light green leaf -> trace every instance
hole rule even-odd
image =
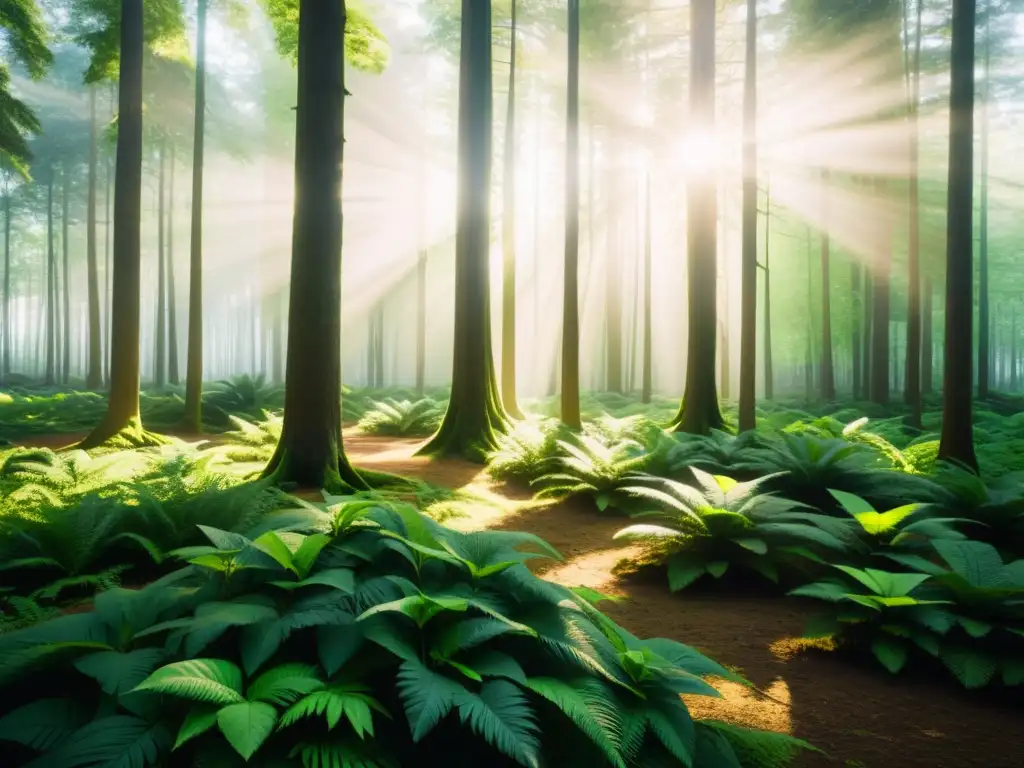
[[[187,715],[179,730],[173,749],[177,749],[190,740],[206,732],[217,723],[217,709],[213,707],[193,707]]]
[[[230,662],[216,659],[197,659],[169,664],[157,670],[133,690],[168,694],[200,702],[205,702],[222,706],[244,701],[241,694],[242,682],[242,674],[240,669]]]
[[[894,637],[880,636],[871,643],[871,650],[880,663],[890,672],[894,674],[899,672],[905,665],[909,654],[906,643]]]
[[[277,713],[272,705],[262,702],[247,702],[228,705],[217,712],[218,727],[231,745],[247,762],[272,733],[277,723]]]

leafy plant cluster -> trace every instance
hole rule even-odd
[[[374,401],[372,407],[365,411],[358,422],[357,427],[363,434],[400,437],[428,436],[434,433],[439,427],[444,414],[444,404],[428,398],[416,400],[400,400],[393,398],[387,398],[379,401]]]
[[[205,765],[400,766],[437,754],[456,765],[743,766],[783,764],[805,745],[788,737],[692,718],[680,694],[719,695],[705,677],[740,678],[688,646],[666,640],[636,638],[600,613],[591,597],[533,577],[524,564],[528,557],[558,555],[531,534],[503,532],[460,533],[435,523],[407,506],[362,500],[285,511],[247,535],[203,525],[206,542],[174,553],[188,564],[140,590],[113,588],[96,596],[94,611],[66,615],[0,636],[1,735],[8,764],[66,768],[81,764],[158,765]]]

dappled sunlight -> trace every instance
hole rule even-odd
[[[600,550],[576,556],[561,564],[546,568],[543,575],[547,580],[570,587],[582,586],[598,590],[610,595],[623,596],[627,594],[613,573],[614,566],[621,561],[634,558],[642,555],[642,548],[638,546],[625,546]]]
[[[762,692],[738,683],[722,680],[712,681],[723,697],[719,699],[707,697],[687,695],[683,697],[694,716],[700,718],[722,720],[733,724],[751,726],[780,733],[792,734],[794,726],[792,708],[792,693],[784,677],[779,677],[764,688]]]

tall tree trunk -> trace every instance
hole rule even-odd
[[[45,352],[45,371],[44,384],[52,387],[56,382],[56,362],[55,358],[57,314],[56,309],[56,279],[57,263],[54,238],[53,191],[55,171],[50,168],[47,186],[47,267],[46,308],[47,314]]]
[[[774,370],[773,366],[772,341],[771,289],[770,244],[771,199],[769,187],[766,194],[764,277],[764,302],[763,331],[764,387],[764,399],[771,402],[774,398]]]
[[[977,469],[972,430],[973,249],[973,137],[975,38],[976,0],[953,0],[952,23],[950,114],[947,219],[946,285],[943,414],[939,455],[941,459],[953,460]]]
[[[872,271],[872,307],[873,311],[872,330],[872,347],[870,399],[877,404],[886,405],[889,399],[889,388],[890,288],[890,282],[892,265],[891,234],[887,224],[883,222],[884,243],[879,258]],[[882,199],[888,196],[884,182],[879,180],[876,187]]]
[[[1009,376],[1009,386],[1011,391],[1015,393],[1018,389],[1018,351],[1017,312],[1016,303],[1013,308],[1011,330],[1009,358],[1010,367]]]
[[[425,388],[426,350],[426,292],[427,250],[424,248],[420,250],[417,262],[417,299],[416,310],[417,318],[416,323],[417,331],[416,354],[416,390],[419,395],[423,395]]]
[[[605,161],[609,163],[608,184],[605,220],[606,227],[605,282],[605,337],[606,365],[605,388],[607,392],[621,393],[623,389],[623,321],[622,216],[618,206],[612,200],[612,191],[620,189],[621,176],[615,165],[617,158],[615,154],[613,139],[609,136],[608,144],[609,156]],[[589,214],[592,221],[596,212],[591,193],[592,203]],[[590,188],[594,189],[595,175],[591,173]]]
[[[165,390],[167,381],[166,316],[166,299],[165,212],[166,138],[162,138],[159,149],[158,198],[158,241],[156,321],[154,349],[155,354],[154,377],[155,388],[159,391]]]
[[[274,309],[273,313],[271,375],[272,381],[276,384],[284,383],[285,351],[285,335],[284,322],[286,314],[289,310],[287,304],[288,294],[281,288],[274,296]]]
[[[517,0],[511,0],[510,57],[504,151],[502,240],[503,252],[502,335],[501,392],[504,405],[508,413],[515,418],[523,417],[518,405],[516,379],[517,364],[516,357],[516,220],[516,76],[517,34]]]
[[[870,399],[872,358],[873,320],[874,316],[873,307],[873,284],[871,278],[870,268],[865,266],[862,280],[863,294],[862,310],[863,324],[863,346],[861,394],[866,399]]]
[[[740,431],[753,430],[756,426],[757,284],[757,212],[758,190],[757,157],[757,0],[747,0],[745,64],[743,114],[744,123],[742,225],[740,378],[738,419]]]
[[[862,380],[862,335],[861,326],[863,295],[861,282],[862,270],[861,263],[854,257],[850,264],[851,296],[851,351],[852,395],[854,400],[861,400],[862,392],[861,388]]]
[[[0,382],[5,383],[11,371],[11,350],[13,342],[10,307],[11,287],[11,232],[12,226],[11,217],[12,213],[10,192],[9,188],[5,188],[5,193],[3,197],[4,219],[4,271],[2,312],[3,318],[2,353],[0,357]]]
[[[70,181],[66,167],[62,171],[62,272],[63,278],[62,295],[63,301],[62,320],[63,324],[62,341],[61,380],[62,384],[67,385],[70,379],[71,341],[70,304],[69,235],[69,187]]]
[[[88,362],[86,376],[86,389],[97,390],[102,386],[102,362],[99,281],[98,270],[96,218],[97,212],[98,140],[95,87],[90,87],[89,94],[90,116],[90,138],[88,168],[87,227],[88,341]]]
[[[991,42],[989,20],[992,3],[987,3],[985,14],[983,86],[980,115],[980,183],[978,324],[978,399],[987,399],[990,393],[990,372],[992,368],[989,268],[989,235],[988,231],[990,128],[989,108],[990,88],[990,52]]]
[[[153,439],[143,432],[139,408],[140,362],[141,214],[143,135],[143,62],[144,32],[142,0],[122,0],[117,153],[114,211],[115,226],[113,249],[114,268],[110,390],[107,414],[82,444],[83,448],[97,447],[114,437],[143,445]]]
[[[820,394],[823,401],[828,402],[835,400],[836,395],[831,324],[831,298],[830,249],[831,243],[828,229],[829,215],[828,199],[829,195],[829,175],[826,170],[822,175],[822,196],[824,212],[820,248],[822,328],[822,348],[820,362]]]
[[[644,240],[643,275],[643,349],[641,399],[644,404],[651,403],[653,392],[653,331],[652,304],[652,210],[651,187],[651,170],[648,166],[645,177]]]
[[[565,243],[563,301],[563,329],[561,347],[561,420],[572,429],[581,429],[579,365],[579,208],[580,204],[579,117],[580,17],[579,0],[568,0],[568,57],[567,94]]]
[[[345,86],[344,63],[345,2],[300,3],[299,20],[298,88],[295,155],[295,187],[285,406],[281,440],[264,474],[279,483],[288,482],[310,487],[366,488],[366,484],[347,461],[342,444],[340,351],[342,222],[342,184]]]
[[[904,400],[911,408],[910,420],[913,427],[921,428],[922,408],[921,363],[922,342],[920,244],[919,114],[923,0],[917,0],[917,14],[912,84],[908,111],[910,172],[909,177],[909,205],[908,286],[907,327]],[[905,13],[907,0],[903,0]]]
[[[207,0],[197,0],[196,84],[193,146],[189,292],[186,392],[183,421],[186,428],[197,433],[202,433],[203,346],[203,183],[205,147],[206,75],[206,52]]]
[[[104,382],[109,388],[110,374],[110,361],[112,306],[112,271],[111,266],[112,244],[112,195],[113,179],[112,166],[109,157],[105,160],[105,245],[104,286],[105,327],[103,332],[104,346],[103,358]]]
[[[812,265],[812,241],[810,227],[808,227],[806,233],[807,259],[807,295],[808,331],[806,337],[805,364],[805,399],[808,404],[813,401],[814,376],[813,372],[814,352],[813,339],[814,331],[813,324],[814,312],[813,308]]]
[[[716,180],[712,168],[691,174],[688,180],[687,215],[688,344],[686,382],[683,401],[675,425],[678,430],[695,434],[705,434],[724,425],[719,405],[716,386],[717,280],[717,207]],[[690,113],[696,127],[714,135],[715,99],[716,0],[692,0],[690,7],[691,37],[690,64]]]
[[[428,454],[459,454],[478,461],[495,446],[497,434],[507,429],[508,420],[496,381],[491,345],[490,289],[489,273],[491,160],[492,156],[492,39],[490,3],[462,0],[462,49],[460,73],[459,120],[459,172],[456,249],[455,335],[451,397],[443,421],[437,433],[421,451]]]
[[[168,201],[167,208],[167,282],[168,324],[168,376],[170,384],[176,386],[180,384],[180,374],[178,348],[176,283],[175,272],[174,231],[175,188],[176,146],[173,140],[170,144]]]
[[[930,394],[933,390],[933,359],[934,355],[933,344],[933,288],[931,278],[925,277],[923,281],[922,294],[921,385],[922,394]]]

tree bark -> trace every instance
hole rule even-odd
[[[714,168],[692,173],[688,180],[687,217],[688,344],[686,381],[683,400],[675,424],[676,430],[696,434],[705,434],[724,425],[718,401],[716,384],[717,288],[717,198]],[[716,0],[692,0],[690,7],[691,37],[690,64],[690,112],[695,125],[714,136],[715,98]]]
[[[344,36],[346,15],[345,2],[301,3],[299,14],[298,90],[295,155],[295,194],[284,420],[281,439],[264,475],[279,483],[322,488],[367,488],[365,483],[348,462],[342,443],[340,350],[342,223],[341,193],[344,150]]]
[[[62,289],[63,306],[62,311],[62,356],[60,370],[60,379],[62,384],[67,385],[70,379],[71,341],[70,306],[69,231],[69,186],[70,182],[66,167],[62,171],[62,267],[63,282]]]
[[[563,301],[563,329],[561,349],[561,420],[571,429],[580,429],[582,425],[580,410],[579,352],[579,216],[580,197],[579,180],[580,172],[579,149],[579,77],[580,55],[580,0],[568,0],[568,59],[567,94],[565,243]]]
[[[740,431],[755,429],[756,424],[757,288],[757,204],[758,192],[756,120],[757,112],[757,0],[747,0],[743,116],[744,122],[742,226],[740,377],[738,418]]]
[[[419,395],[423,395],[425,388],[426,350],[426,283],[427,261],[427,251],[425,248],[420,250],[417,262],[417,303],[416,307],[417,319],[416,370],[416,390]]]
[[[992,368],[989,256],[989,176],[990,130],[989,107],[990,77],[990,30],[988,18],[991,14],[990,2],[985,13],[983,86],[980,115],[980,199],[979,222],[979,277],[978,300],[978,399],[987,399],[990,393],[990,373]]]
[[[923,281],[922,294],[922,313],[921,368],[921,388],[922,394],[930,394],[933,390],[934,367],[933,362],[934,355],[933,322],[933,288],[931,278],[925,277]]]
[[[103,361],[104,379],[105,385],[109,387],[111,326],[112,312],[112,271],[111,266],[112,244],[112,196],[113,176],[111,164],[109,157],[105,160],[105,241],[104,290],[105,325],[103,335],[104,343]]]
[[[158,196],[158,241],[156,317],[154,350],[155,354],[154,383],[157,390],[162,392],[167,386],[166,312],[166,289],[165,214],[166,138],[162,138],[159,149]]]
[[[53,386],[56,382],[56,362],[55,358],[57,314],[56,305],[56,276],[57,264],[54,239],[53,192],[55,172],[51,167],[47,184],[47,297],[46,305],[47,313],[45,351],[45,368],[44,385]]]
[[[171,140],[170,145],[169,172],[169,182],[167,212],[167,294],[168,316],[168,378],[170,384],[176,386],[180,384],[180,376],[177,327],[177,309],[174,240],[175,181],[176,149],[175,143]]]
[[[207,0],[197,0],[196,87],[193,150],[189,290],[188,333],[186,371],[186,391],[183,421],[186,428],[196,433],[202,433],[203,355],[203,183],[205,152],[206,54]]]
[[[503,256],[502,303],[502,341],[501,388],[502,400],[508,413],[515,418],[523,417],[518,405],[517,384],[516,311],[516,182],[516,66],[517,44],[517,0],[511,0],[510,56],[504,150],[502,238]]]
[[[909,123],[909,155],[910,161],[909,198],[908,289],[907,328],[904,399],[911,409],[910,420],[913,427],[921,428],[922,410],[922,387],[921,383],[922,341],[920,243],[919,115],[923,1],[918,0],[912,86],[908,111]]]
[[[490,281],[489,274],[491,161],[492,157],[492,36],[490,3],[462,0],[462,49],[460,73],[459,120],[459,171],[456,248],[455,336],[451,397],[439,431],[420,452],[432,455],[458,454],[478,461],[497,446],[497,434],[507,429],[508,421],[496,380],[491,344]]]
[[[102,387],[102,367],[101,336],[96,217],[97,211],[98,141],[98,134],[96,118],[96,95],[94,87],[90,87],[89,94],[90,116],[90,136],[88,173],[87,228],[88,338],[88,361],[86,377],[86,389],[97,390]]]
[[[651,169],[647,168],[645,180],[645,221],[643,271],[643,350],[641,399],[644,404],[648,404],[652,401],[653,389],[653,331],[652,304],[652,210],[651,187]]]
[[[953,0],[952,23],[950,114],[947,219],[946,287],[943,416],[939,455],[943,459],[956,461],[976,470],[978,465],[974,449],[972,415],[973,235],[973,133],[976,0]]]
[[[831,277],[830,273],[831,249],[830,235],[828,230],[829,212],[828,200],[829,194],[829,174],[826,170],[822,174],[823,226],[821,235],[820,252],[821,283],[822,333],[822,350],[820,360],[820,394],[823,402],[832,402],[836,396],[831,320]]]
[[[11,283],[11,246],[12,212],[10,192],[9,188],[5,188],[3,199],[4,217],[4,267],[3,300],[2,308],[3,318],[2,353],[0,357],[0,382],[5,384],[11,371],[11,349],[13,341],[10,307]]]
[[[851,360],[852,382],[852,395],[854,400],[860,400],[862,395],[862,345],[861,324],[863,299],[861,282],[862,272],[861,263],[854,257],[850,264],[851,294]]]
[[[877,262],[871,272],[872,288],[872,307],[873,313],[870,388],[869,398],[877,404],[886,405],[889,400],[889,388],[890,288],[890,281],[892,265],[891,234],[887,224],[882,223],[884,238],[884,242]],[[879,180],[876,187],[881,198],[886,198],[885,182]]]
[[[605,214],[606,236],[605,273],[605,339],[606,365],[605,388],[607,392],[621,393],[623,389],[623,358],[622,241],[622,219],[621,212],[612,200],[612,191],[620,188],[620,175],[614,165],[616,161],[613,139],[609,135],[608,146],[608,188]],[[596,211],[591,193],[590,219],[594,218]],[[592,172],[589,186],[593,190],[596,177]],[[593,138],[590,143],[593,149]]]
[[[107,414],[81,445],[82,449],[96,447],[116,437],[119,441],[138,445],[153,441],[142,430],[139,406],[140,364],[141,210],[143,134],[143,61],[144,33],[142,0],[122,0],[117,153],[114,205],[113,279],[110,390]]]

